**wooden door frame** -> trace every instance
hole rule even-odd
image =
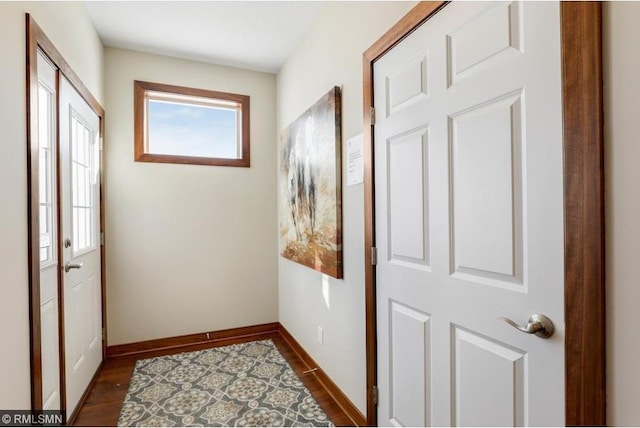
[[[31,392],[31,410],[41,410],[43,405],[42,398],[42,366],[41,343],[40,293],[39,216],[39,151],[37,105],[38,101],[38,83],[37,54],[40,49],[57,68],[56,77],[56,123],[60,123],[59,100],[60,75],[64,75],[74,88],[98,116],[100,121],[99,131],[101,138],[104,134],[104,109],[86,87],[61,54],[28,12],[25,16],[26,34],[26,118],[27,174],[28,242],[29,301],[30,338]],[[64,296],[62,268],[62,239],[58,234],[58,310],[60,385],[60,400],[62,412],[66,412],[66,397],[64,347]],[[101,253],[102,337],[102,348],[103,362],[106,357],[106,300],[105,277],[105,248],[103,244]],[[57,230],[61,231],[60,176],[59,149],[59,126],[56,126],[56,169],[58,188],[56,194],[57,217]],[[100,225],[100,233],[104,233],[103,170],[101,166],[99,183]]]
[[[606,425],[605,342],[604,175],[603,146],[602,7],[600,2],[561,2],[560,7],[561,17],[564,170],[565,280],[565,425]],[[422,24],[444,7],[449,2],[429,1],[418,4],[364,53],[364,142],[365,177],[364,182],[365,216],[365,277],[367,388],[367,423],[375,426],[377,421],[377,408],[374,402],[374,388],[377,382],[376,339],[376,299],[375,266],[371,264],[372,249],[375,245],[373,130],[371,112],[373,105],[373,66],[376,61]]]

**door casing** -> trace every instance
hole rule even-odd
[[[563,115],[565,262],[565,401],[566,425],[606,425],[605,341],[604,164],[602,52],[602,6],[600,2],[560,2],[561,28]],[[375,401],[377,378],[376,343],[376,297],[375,266],[371,262],[375,239],[374,180],[373,143],[373,64],[409,34],[448,4],[442,1],[426,1],[418,4],[363,54],[364,138],[365,264],[366,369],[367,387],[367,424],[375,426],[377,422],[377,411]]]
[[[104,109],[86,87],[43,31],[29,14],[25,14],[26,36],[26,74],[27,156],[28,244],[29,293],[31,388],[31,409],[42,410],[42,370],[41,347],[39,236],[38,183],[39,153],[37,110],[38,79],[37,54],[39,48],[69,81],[100,119],[99,135],[104,135]],[[59,312],[58,326],[59,330],[60,374],[60,389],[61,409],[66,413],[66,401],[64,355],[64,306],[62,277],[59,264],[58,284]],[[103,246],[101,258],[102,329],[103,327],[102,350],[103,361],[106,357],[106,301],[105,278],[105,251]],[[104,232],[103,169],[100,168],[99,186],[100,198],[100,233]],[[58,190],[58,200],[57,207],[58,223],[56,227],[60,230],[61,209]],[[62,255],[62,239],[58,239],[58,253]],[[56,144],[59,148],[59,131],[56,138]],[[59,184],[59,161],[56,166]],[[74,415],[68,421],[72,423]],[[57,90],[56,97],[60,97]],[[59,123],[59,111],[57,120]]]

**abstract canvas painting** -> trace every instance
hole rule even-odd
[[[280,180],[281,221],[280,234],[282,246],[282,256],[286,258],[336,278],[342,278],[343,273],[342,264],[341,171],[341,103],[340,88],[335,87],[325,95],[293,122],[282,134],[282,144]]]

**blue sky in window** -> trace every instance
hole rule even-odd
[[[232,109],[216,108],[153,100],[149,100],[148,108],[149,122],[149,153],[174,155],[225,158],[238,158],[236,132],[237,132],[236,117],[237,111]]]

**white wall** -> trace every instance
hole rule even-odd
[[[607,237],[606,253],[607,283],[607,382],[608,404],[607,421],[610,426],[640,425],[640,334],[638,330],[638,316],[640,304],[640,221],[640,122],[638,118],[640,111],[640,58],[637,42],[640,38],[640,2],[611,2],[604,5],[605,116],[606,231]]]
[[[102,46],[82,3],[0,2],[0,151],[0,199],[2,206],[0,210],[0,322],[0,409],[25,409],[30,407],[30,393],[27,240],[27,182],[26,159],[25,34],[25,11],[30,13],[97,99],[103,101],[103,55]]]
[[[111,48],[105,49],[107,125],[105,133],[106,157],[106,243],[108,330],[108,344],[112,345],[278,321],[277,277],[276,202],[275,75]],[[140,80],[250,95],[251,113],[251,168],[133,162],[133,80]]]
[[[283,258],[279,257],[279,277],[280,321],[362,412],[366,412],[364,269],[364,210],[363,185],[345,186],[346,162],[343,162],[343,220],[344,280],[336,280]],[[334,86],[342,86],[342,117],[343,161],[345,157],[346,140],[363,131],[362,54],[413,6],[416,2],[327,2],[310,28],[278,74],[278,128],[279,133],[317,100]],[[318,325],[324,328],[324,344],[320,345],[316,340]]]

